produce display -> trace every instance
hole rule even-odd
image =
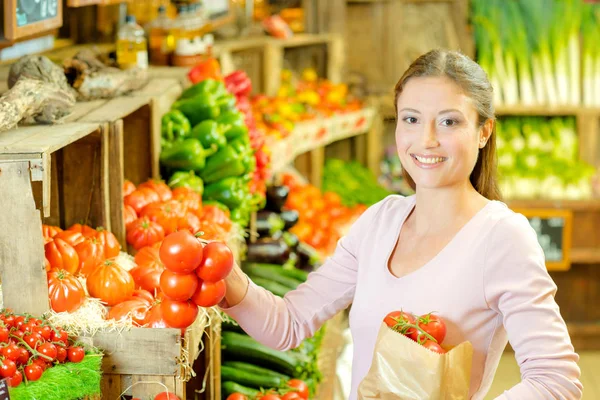
[[[496,105],[577,105],[600,106],[600,52],[597,47],[600,40],[600,5],[578,0],[546,0],[532,1],[474,0],[472,10],[472,20],[475,26],[475,35],[478,61],[488,74],[493,85]]]
[[[395,145],[393,145],[386,148],[384,152],[383,157],[380,163],[380,168],[381,174],[378,179],[378,183],[391,192],[406,196],[414,194],[414,190],[410,186],[403,176],[403,169],[397,153],[397,149]]]
[[[507,198],[525,198],[570,199],[574,200],[592,197],[591,179],[595,172],[593,167],[578,159],[578,139],[576,133],[575,119],[571,117],[566,118],[554,117],[550,118],[540,117],[512,117],[501,119],[497,125],[498,164],[502,194]]]
[[[323,172],[322,188],[324,192],[334,192],[340,196],[342,204],[349,207],[355,206],[359,204],[370,206],[380,201],[392,193],[388,190],[381,186],[372,172],[357,161],[347,162],[337,159],[327,159]]]

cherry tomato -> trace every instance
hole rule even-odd
[[[43,372],[44,371],[49,367],[49,366],[48,362],[41,358],[37,358],[33,360],[32,363],[37,365],[41,367]]]
[[[289,392],[284,395],[283,394],[282,400],[302,400],[303,398],[296,392]]]
[[[17,370],[17,367],[15,362],[9,359],[3,359],[0,365],[0,374],[3,378],[7,378],[13,376]]]
[[[400,321],[406,323],[413,325],[415,324],[415,318],[411,314],[401,311],[395,311],[388,313],[384,319],[384,323],[389,327],[394,329]],[[413,333],[415,332],[415,328],[409,328],[405,327],[404,329],[397,327],[398,331],[403,334],[412,338]]]
[[[215,283],[203,282],[200,283],[196,291],[191,298],[194,303],[199,306],[204,307],[211,307],[217,305],[225,297],[226,291],[226,285],[224,279]]]
[[[5,327],[0,327],[0,343],[7,343],[9,338],[9,330]]]
[[[192,233],[186,230],[182,230],[173,233],[167,236],[162,243],[159,252],[159,256],[165,267],[173,272],[183,274],[192,272],[201,264],[203,257],[203,249],[202,245]]]
[[[160,288],[164,294],[164,295],[173,300],[181,301],[185,301],[191,298],[195,293],[199,283],[198,277],[194,273],[182,274],[178,274],[166,269],[162,273],[160,279]]]
[[[297,390],[298,395],[302,398],[304,399],[308,399],[309,394],[309,390],[308,386],[304,381],[297,379],[292,379],[286,384],[291,387]]]
[[[14,325],[17,329],[22,330],[23,325],[26,323],[26,317],[24,316],[17,316],[14,321]]]
[[[67,350],[63,347],[57,346],[57,355],[56,359],[61,363],[65,362],[65,361],[67,358]]]
[[[43,372],[43,368],[36,364],[31,364],[25,367],[25,375],[28,381],[35,381],[39,379],[42,376]]]
[[[70,347],[67,351],[68,360],[72,362],[77,363],[83,360],[85,353],[84,349],[81,347]]]
[[[18,358],[17,361],[18,364],[23,365],[27,364],[31,355],[29,351],[28,350],[24,348],[20,348],[20,353]]]
[[[248,398],[244,395],[240,393],[233,393],[229,395],[226,400],[248,400]]]
[[[21,353],[20,349],[15,343],[11,343],[1,349],[0,352],[5,358],[13,361],[17,361]]]
[[[41,335],[36,333],[25,333],[24,337],[23,338],[26,343],[31,347],[35,349],[36,348],[41,344],[44,342],[44,341]]]
[[[203,248],[203,259],[197,271],[198,277],[204,281],[213,283],[225,279],[232,269],[234,264],[234,258],[232,253],[228,246],[219,242],[210,242]]]
[[[430,335],[436,340],[438,344],[442,343],[446,335],[446,326],[444,321],[439,317],[435,315],[430,313],[430,314],[423,315],[418,318],[418,326]],[[413,339],[418,342],[427,339],[424,335],[420,334],[413,334]]]
[[[446,352],[439,344],[435,342],[430,340],[426,340],[422,345],[424,347],[430,350],[440,354],[445,354]]]
[[[21,372],[17,370],[13,376],[7,378],[8,385],[11,387],[16,387],[20,385],[23,379],[23,376]]]
[[[194,322],[198,313],[198,307],[193,301],[177,301],[165,298],[160,305],[164,321],[171,327],[176,328],[186,328]]]
[[[58,352],[57,348],[58,347],[51,343],[42,343],[37,349],[40,353],[50,358],[51,358],[53,362],[57,357]]]
[[[61,342],[66,346],[70,345],[69,344],[69,340],[67,331],[60,330],[58,331],[53,331],[52,336],[52,342]]]
[[[34,331],[42,336],[44,340],[49,341],[51,340],[52,334],[52,329],[50,326],[46,325],[44,326],[37,326],[34,330]]]
[[[161,392],[155,396],[154,400],[181,400],[178,396],[173,393],[169,392]]]

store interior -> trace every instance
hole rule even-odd
[[[493,88],[498,178],[504,204],[527,218],[544,253],[547,271],[557,287],[556,300],[579,360],[585,399],[600,399],[600,346],[600,105],[600,1],[588,0],[5,0],[0,13],[0,223],[0,389],[15,399],[342,400],[351,396],[353,345],[348,309],[342,309],[295,349],[280,352],[258,342],[220,308],[234,263],[258,286],[284,299],[331,258],[339,242],[367,209],[391,195],[413,196],[398,155],[394,87],[414,59],[434,49],[456,50],[476,61],[485,71]],[[486,399],[494,399],[521,381],[521,370],[509,343],[504,352]],[[444,345],[440,339],[436,363],[457,354],[458,343]],[[409,346],[422,341],[397,328]]]

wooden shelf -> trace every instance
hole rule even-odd
[[[592,108],[580,106],[523,106],[518,105],[514,106],[498,106],[496,110],[496,115],[501,116],[569,116],[578,115],[582,113],[596,113],[600,116],[600,108]]]
[[[506,200],[507,205],[511,208],[517,209],[530,208],[545,209],[549,208],[560,209],[567,209],[575,211],[585,211],[596,210],[600,211],[600,199],[576,200],[546,200],[542,199],[536,200],[515,200]]]
[[[600,248],[571,248],[571,262],[577,264],[600,264]]]

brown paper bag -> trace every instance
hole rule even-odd
[[[378,335],[375,351],[371,367],[367,375],[360,384],[358,390],[358,400],[372,399],[393,400],[458,400],[467,399],[469,390],[473,349],[470,342],[464,342],[453,348],[445,354],[439,354],[427,349],[405,336],[391,329],[383,322]]]

